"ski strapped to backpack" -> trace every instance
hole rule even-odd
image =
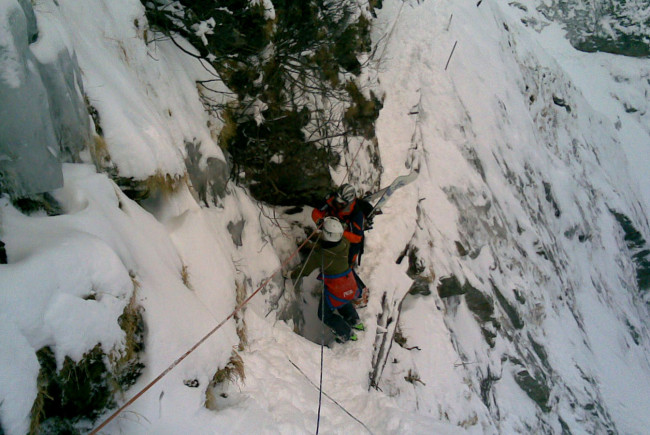
[[[381,209],[396,190],[414,181],[419,174],[419,168],[413,168],[409,174],[405,175],[399,176],[388,186],[376,192],[363,197],[363,201],[369,204],[373,205],[369,212],[365,213],[365,209],[364,212],[367,220],[371,221],[374,216],[381,213]]]

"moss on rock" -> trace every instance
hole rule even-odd
[[[361,135],[367,139],[372,139],[375,135],[374,125],[379,113],[383,106],[382,102],[377,98],[373,92],[370,92],[370,98],[366,98],[354,82],[349,82],[346,86],[346,90],[352,99],[352,105],[346,111],[344,115],[344,122],[348,129],[355,134]]]
[[[95,420],[104,409],[114,406],[113,396],[109,384],[109,373],[106,366],[105,355],[99,343],[94,348],[84,354],[81,360],[76,362],[69,357],[65,357],[61,370],[57,369],[56,360],[52,348],[48,346],[39,349],[37,356],[41,368],[38,377],[38,394],[32,409],[32,419],[30,429],[30,434],[44,433],[44,428],[48,428],[47,433],[78,433],[74,428],[74,424],[82,419]]]
[[[144,348],[144,322],[140,308],[136,303],[135,292],[118,320],[120,327],[125,331],[126,341],[123,349],[106,354],[99,343],[85,353],[79,361],[75,361],[67,355],[64,359],[62,366],[58,369],[54,351],[49,345],[37,350],[37,356],[40,366],[37,382],[38,393],[31,410],[30,434],[80,434],[79,426],[85,422],[94,422],[105,410],[115,406],[115,395],[133,385],[144,367],[139,358],[140,353]]]

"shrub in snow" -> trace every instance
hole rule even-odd
[[[112,395],[108,382],[108,371],[104,360],[105,356],[99,344],[86,353],[80,361],[76,362],[67,356],[61,369],[57,369],[56,359],[50,347],[41,348],[37,353],[40,366],[38,381],[38,394],[32,410],[32,418],[30,428],[30,433],[77,433],[73,425],[83,418],[93,420],[105,409],[113,405]]]
[[[89,106],[89,111],[95,120],[95,128],[98,134],[94,136],[93,140],[89,149],[92,161],[99,172],[103,172],[109,175],[115,174],[117,173],[117,169],[110,156],[105,139],[103,138],[99,121],[99,116],[96,110],[91,106]]]
[[[89,148],[91,158],[98,171],[107,174],[120,188],[129,198],[137,201],[141,201],[157,194],[171,194],[187,182],[187,175],[174,175],[162,173],[159,169],[152,175],[143,179],[141,178],[121,176],[118,167],[112,159],[108,149],[106,141],[102,135],[102,131],[99,114],[90,104],[88,109],[94,121],[95,129],[97,133],[94,137]],[[201,186],[198,182],[196,186]]]
[[[118,320],[120,328],[127,334],[124,349],[114,351],[107,355],[99,344],[87,351],[78,362],[66,355],[61,368],[57,367],[56,357],[51,347],[45,346],[37,351],[37,356],[40,367],[37,384],[38,393],[31,412],[30,433],[79,433],[78,427],[94,422],[106,409],[115,406],[115,396],[134,384],[144,367],[139,358],[139,353],[144,350],[144,324],[140,308],[136,305],[134,295]]]
[[[103,136],[98,112],[89,104],[88,109],[94,121],[95,128],[98,134],[94,136],[89,148],[91,158],[98,171],[105,173],[111,178],[130,199],[140,201],[158,193],[167,194],[175,192],[178,188],[187,183],[188,175],[174,175],[162,173],[159,169],[152,175],[143,179],[134,177],[129,177],[121,176],[117,165],[114,163],[108,150],[107,144]]]
[[[207,102],[206,108],[214,112],[226,122],[220,136],[220,146],[229,152],[232,160],[232,179],[248,187],[256,199],[277,205],[317,202],[331,189],[330,166],[338,165],[340,152],[347,150],[348,136],[361,136],[367,139],[374,139],[374,126],[381,104],[375,95],[365,96],[351,80],[362,71],[359,55],[370,51],[370,22],[356,0],[338,0],[333,2],[276,1],[271,2],[226,1],[202,2],[179,1],[172,4],[163,1],[145,2],[149,23],[157,30],[172,38],[184,37],[196,48],[198,57],[212,66],[226,85],[237,95],[237,103],[225,106]]]
[[[47,193],[37,194],[12,199],[12,204],[23,213],[27,215],[43,213],[47,214],[49,216],[55,216],[62,213],[61,206],[53,196]]]
[[[274,106],[266,113],[278,121],[258,124],[252,119],[238,122],[236,134],[226,146],[232,157],[234,173],[240,175],[238,180],[250,185],[251,192],[257,199],[270,203],[285,205],[314,202],[325,196],[332,187],[329,168],[338,162],[338,156],[331,149],[318,147],[315,143],[307,143],[303,130],[309,121],[309,115],[307,109],[299,112],[282,110]],[[284,156],[281,161],[271,159],[276,154]],[[257,138],[254,142],[248,138]]]
[[[125,177],[117,176],[111,177],[125,194],[130,198],[137,201],[143,200],[153,195],[158,194],[170,195],[178,190],[179,188],[187,183],[187,175],[175,175],[167,174],[157,171],[156,173],[144,179],[137,179],[133,177]]]
[[[243,360],[237,352],[233,350],[232,356],[226,366],[217,370],[212,379],[209,386],[206,390],[205,401],[205,407],[212,410],[218,410],[218,400],[216,396],[227,397],[224,391],[226,381],[227,382],[233,382],[238,379],[244,382],[245,378],[245,372]]]
[[[140,353],[144,351],[145,336],[145,326],[144,319],[142,314],[143,308],[136,303],[136,292],[134,291],[129,301],[122,314],[118,319],[118,323],[120,327],[125,333],[125,344],[123,349],[115,351],[109,355],[109,360],[113,375],[117,383],[113,385],[122,391],[134,384],[145,365],[140,360]],[[137,280],[133,279],[135,289],[139,287]]]
[[[426,385],[421,379],[418,373],[416,372],[411,369],[409,369],[407,376],[404,377],[405,380],[410,383],[414,385],[418,383],[423,384],[421,385]]]
[[[102,130],[98,112],[89,104],[88,109],[94,121],[95,128],[98,134],[94,136],[93,140],[89,149],[91,158],[98,171],[105,173],[112,179],[129,198],[138,201],[143,200],[155,194],[170,194],[176,191],[180,187],[187,183],[188,175],[175,175],[164,173],[159,170],[152,175],[143,179],[134,177],[129,177],[121,176],[117,165],[114,163],[108,150],[107,143],[102,135]],[[200,180],[197,179],[197,188],[201,187]]]
[[[374,129],[375,120],[376,120],[382,107],[381,101],[370,91],[370,98],[366,98],[354,82],[347,82],[346,89],[352,99],[352,104],[346,111],[344,115],[344,121],[349,130],[355,134],[361,135],[367,139],[373,138],[375,134]]]

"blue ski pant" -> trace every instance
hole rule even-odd
[[[351,326],[356,325],[359,321],[359,316],[352,303],[348,303],[335,309],[330,308],[327,304],[323,304],[322,295],[321,298],[318,310],[318,318],[322,320],[325,324],[333,330],[336,335],[347,341],[351,335]]]

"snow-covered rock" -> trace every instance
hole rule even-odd
[[[165,375],[102,430],[106,433],[307,433],[318,427],[324,433],[428,434],[567,433],[644,433],[649,424],[650,342],[647,281],[638,273],[647,264],[650,200],[650,122],[646,118],[649,60],[579,52],[570,45],[562,28],[534,8],[517,3],[385,0],[373,25],[374,54],[368,61],[360,81],[383,99],[376,130],[383,185],[417,167],[418,179],[394,193],[369,232],[359,273],[371,288],[369,305],[359,312],[366,326],[358,342],[324,348],[313,302],[320,283],[312,276],[293,286],[276,273],[304,237],[310,209],[288,213],[253,202],[244,190],[225,183],[228,167],[211,134],[217,124],[204,112],[195,83],[210,74],[170,42],[153,39],[138,0],[46,0],[35,4],[43,38],[33,48],[41,61],[53,67],[63,60],[60,92],[84,91],[97,114],[110,158],[121,176],[141,180],[159,174],[188,178],[193,192],[185,184],[137,203],[128,199],[110,179],[88,164],[64,164],[65,185],[52,193],[62,206],[61,216],[23,215],[5,197],[0,200],[0,239],[6,243],[9,264],[0,265],[0,419],[5,434],[26,433],[40,369],[34,352],[51,345],[59,364],[66,356],[77,359],[98,342],[108,352],[125,346],[117,318],[134,294],[146,324],[143,374],[119,402],[134,396],[160,375]],[[360,152],[351,169],[334,168],[333,178],[370,189],[379,175],[375,157]],[[21,16],[24,49],[36,32],[16,1],[1,0],[0,17]],[[214,384],[216,371],[241,360],[246,378]],[[237,304],[259,289],[246,308],[213,332]],[[17,69],[2,69],[7,84]],[[79,61],[80,76],[64,57]],[[347,163],[362,144],[352,143]],[[78,422],[83,431],[100,422]],[[269,15],[275,12],[270,0],[263,1]],[[419,292],[408,293],[415,280]]]

